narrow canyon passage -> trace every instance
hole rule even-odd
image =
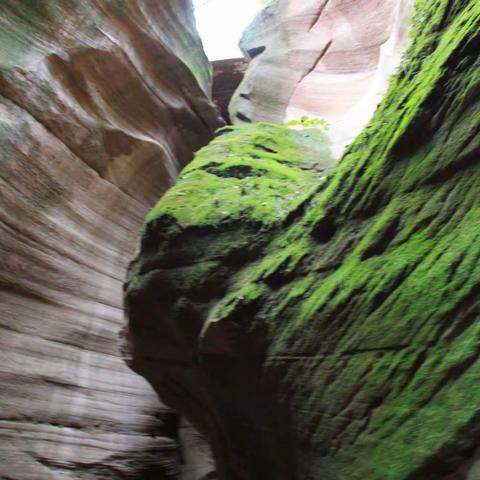
[[[0,480],[478,480],[480,476],[480,339],[479,304],[480,4],[473,0],[180,0],[3,0],[0,5],[0,255]],[[226,38],[245,27],[238,48]]]

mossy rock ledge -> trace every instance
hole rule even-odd
[[[147,218],[139,257],[131,264],[126,288],[128,362],[138,372],[146,377],[165,401],[188,416],[205,435],[214,449],[220,478],[231,480],[478,480],[480,476],[480,97],[480,3],[476,0],[417,1],[410,49],[373,119],[333,170],[326,139],[320,132],[294,131],[270,124],[255,124],[225,132],[200,152]]]

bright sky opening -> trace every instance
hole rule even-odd
[[[210,60],[215,60],[241,57],[242,55],[238,45],[242,32],[251,22],[255,16],[262,8],[261,0],[194,0],[197,25],[206,53]]]

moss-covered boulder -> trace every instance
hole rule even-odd
[[[410,50],[374,118],[327,179],[319,179],[310,167],[305,172],[299,156],[290,166],[272,145],[243,137],[240,130],[220,138],[200,154],[179,183],[150,214],[144,234],[141,253],[131,267],[126,296],[133,367],[148,378],[163,398],[188,415],[212,442],[222,479],[416,480],[478,480],[478,446],[480,435],[480,161],[480,4],[475,0],[418,1]],[[251,125],[246,132],[262,132],[276,127]],[[275,137],[290,141],[288,132]],[[235,154],[219,160],[229,150]]]
[[[219,130],[217,138],[208,146],[198,152],[193,162],[183,170],[176,188],[172,189],[158,203],[147,216],[146,223],[147,230],[155,229],[155,221],[166,216],[174,217],[179,226],[185,228],[195,226],[218,226],[239,221],[256,222],[269,226],[279,222],[288,212],[295,209],[307,196],[312,186],[318,184],[319,177],[324,177],[334,164],[330,154],[327,136],[314,128],[298,131],[274,124],[262,123],[251,126],[229,127]]]
[[[297,131],[282,126],[265,123],[241,127],[229,127],[219,131],[216,139],[197,153],[194,160],[183,171],[175,188],[171,189],[151,211],[145,223],[141,254],[131,266],[126,287],[126,305],[130,321],[129,328],[132,367],[143,374],[152,367],[147,376],[165,401],[188,414],[190,418],[207,436],[216,452],[220,474],[232,479],[242,461],[236,458],[237,444],[247,447],[249,434],[244,439],[239,431],[232,431],[218,418],[216,401],[203,386],[205,373],[199,362],[199,349],[218,358],[238,356],[236,329],[241,327],[233,322],[218,329],[207,328],[207,319],[215,321],[230,313],[235,315],[242,307],[251,308],[251,303],[261,299],[267,292],[265,286],[247,281],[244,268],[260,257],[267,246],[281,231],[285,222],[291,223],[302,214],[305,204],[333,166],[327,136],[314,128]],[[273,274],[284,256],[284,268],[292,270],[304,253],[306,244],[292,245],[292,259],[282,254],[269,267]],[[265,463],[268,473],[276,461],[274,451],[268,453],[257,443],[258,454],[272,457]],[[248,388],[251,376],[243,373],[243,359],[238,370]],[[278,472],[285,470],[286,456],[278,461]],[[258,363],[254,345],[249,343],[254,364]],[[246,286],[231,297],[227,291],[237,291],[237,284]],[[199,342],[203,330],[208,331],[200,348]],[[234,380],[240,389],[242,382],[239,376]],[[251,340],[263,342],[263,335]],[[216,305],[213,299],[224,299]]]

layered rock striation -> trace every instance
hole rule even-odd
[[[190,160],[193,152],[209,140],[220,123],[209,97],[211,72],[195,30],[190,2],[182,0],[89,1],[3,0],[0,6],[0,135],[1,141],[0,208],[0,334],[1,352],[0,385],[0,478],[12,480],[127,478],[175,478],[178,472],[175,417],[162,405],[146,382],[128,369],[119,357],[118,332],[122,325],[122,284],[128,260],[132,257],[143,218],[155,200],[175,181],[178,170]]]
[[[475,480],[479,471],[480,362],[479,261],[480,255],[479,192],[480,182],[480,6],[476,0],[435,0],[418,3],[412,28],[413,42],[373,120],[349,148],[336,169],[324,178],[331,161],[323,138],[300,137],[280,126],[252,124],[222,135],[200,153],[182,174],[180,181],[147,216],[139,255],[130,267],[126,290],[129,347],[133,369],[144,375],[167,402],[186,414],[209,439],[217,460],[220,478],[231,480],[289,479],[360,480]]]
[[[345,148],[365,127],[386,91],[388,79],[398,66],[405,47],[413,0],[308,0],[304,1],[288,0],[275,0],[269,4],[246,30],[240,43],[243,52],[251,62],[248,71],[230,106],[230,114],[233,122],[237,124],[260,121],[271,121],[279,123],[299,119],[304,115],[315,118],[325,118],[331,125],[330,131],[335,156],[339,157]]]

